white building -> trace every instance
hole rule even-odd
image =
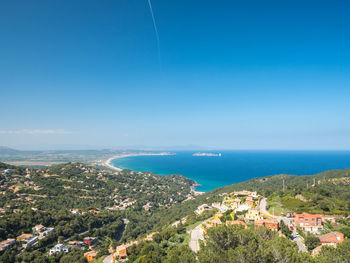
[[[251,207],[250,206],[246,204],[241,204],[243,205],[239,205],[237,209],[235,209],[235,212],[241,212],[247,210],[249,210]]]
[[[71,248],[70,246],[66,246],[62,244],[57,244],[57,245],[50,249],[49,254],[50,255],[61,252],[66,253],[70,252]]]

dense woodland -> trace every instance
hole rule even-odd
[[[28,169],[0,163],[0,170],[11,169],[11,172],[0,174],[0,205],[6,209],[0,216],[0,241],[16,237],[23,233],[32,233],[32,227],[38,224],[55,228],[54,232],[34,245],[27,248],[23,251],[18,245],[0,254],[0,262],[74,262],[71,258],[80,258],[84,251],[78,250],[65,255],[56,255],[47,257],[47,251],[58,242],[72,240],[81,240],[86,236],[98,237],[99,241],[97,245],[100,252],[107,254],[110,246],[115,246],[125,241],[135,239],[152,231],[159,226],[160,219],[170,207],[178,205],[191,195],[191,187],[195,182],[179,175],[161,176],[149,173],[138,173],[128,170],[117,172],[104,171],[78,163],[70,163],[51,167],[47,169]],[[79,215],[72,214],[71,209],[79,210]],[[148,212],[144,208],[145,203],[150,205]],[[128,223],[124,232],[125,226],[123,220],[127,218]],[[164,225],[170,222],[161,220]],[[121,204],[126,204],[125,208]]]
[[[349,262],[350,256],[350,241],[347,239],[336,248],[330,247],[323,247],[320,253],[315,258],[308,253],[299,252],[296,244],[287,238],[279,236],[276,232],[263,228],[256,229],[252,228],[245,229],[241,226],[228,226],[224,225],[209,229],[205,244],[203,243],[199,252],[197,255],[189,249],[188,245],[182,235],[185,232],[183,226],[175,228],[168,228],[162,231],[153,242],[144,242],[131,248],[130,253],[129,262],[146,263],[150,262],[183,263],[201,262],[202,263],[227,263],[231,262],[244,263],[289,262],[302,263],[307,262],[311,263],[342,262]]]

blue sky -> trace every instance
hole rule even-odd
[[[221,149],[350,149],[350,3],[346,1],[228,1],[183,0],[169,1],[151,0],[159,34],[161,62],[158,58],[157,41],[147,0],[73,1],[2,1],[0,8],[0,78],[1,100],[0,145],[26,149],[104,147],[166,147],[192,145]]]

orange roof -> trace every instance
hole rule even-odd
[[[88,252],[87,252],[83,255],[85,256],[96,257],[97,255],[97,251],[90,251]]]
[[[345,236],[341,233],[337,232],[332,232],[322,235],[320,235],[319,238],[321,243],[341,243],[343,241],[344,237]]]
[[[232,220],[234,221],[230,220],[225,222],[227,223],[225,224],[232,225],[241,225],[245,227],[246,229],[247,227],[246,223],[240,220]]]
[[[314,218],[322,218],[322,215],[318,214],[311,214],[304,212],[300,214],[296,214],[295,216],[297,217],[301,217]]]

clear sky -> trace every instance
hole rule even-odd
[[[0,145],[29,149],[50,148],[119,147],[138,146],[166,147],[192,145],[222,149],[350,149],[350,1],[263,1],[151,0],[160,40],[160,61],[158,57],[157,40],[147,0],[100,0],[22,1],[12,0],[0,2],[0,117]]]

